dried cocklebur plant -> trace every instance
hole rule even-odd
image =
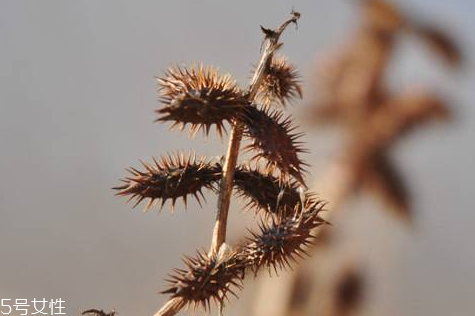
[[[412,129],[430,121],[447,120],[450,116],[450,111],[443,99],[433,92],[413,89],[397,93],[390,92],[384,79],[386,69],[399,37],[406,34],[415,35],[429,46],[431,50],[452,66],[460,64],[462,60],[462,54],[453,40],[441,30],[433,26],[425,25],[407,17],[390,3],[382,0],[361,0],[363,16],[363,24],[351,44],[329,63],[322,65],[320,81],[322,98],[318,99],[312,109],[313,117],[316,124],[336,123],[343,127],[346,132],[348,142],[343,157],[343,162],[351,171],[351,175],[341,196],[356,191],[359,187],[367,189],[387,203],[388,209],[406,221],[411,222],[410,196],[404,180],[389,158],[389,149]]]
[[[217,214],[210,252],[200,252],[184,259],[185,269],[175,269],[168,279],[168,286],[162,293],[170,294],[171,298],[155,315],[174,315],[184,307],[202,307],[208,311],[213,300],[221,309],[226,299],[242,287],[242,281],[247,271],[255,273],[263,267],[277,271],[285,268],[298,258],[306,255],[304,247],[314,242],[313,230],[326,222],[319,216],[325,204],[313,194],[305,191],[303,163],[299,156],[304,150],[300,141],[301,134],[296,132],[289,117],[285,117],[280,109],[269,109],[274,104],[284,105],[293,97],[302,96],[296,69],[283,58],[274,55],[282,45],[279,41],[282,32],[292,23],[296,25],[301,14],[292,11],[291,17],[274,30],[262,28],[265,35],[261,59],[256,68],[248,89],[242,91],[230,75],[221,75],[216,69],[200,65],[172,68],[166,72],[164,77],[158,78],[158,94],[164,106],[156,111],[159,116],[157,121],[171,122],[173,127],[183,129],[190,123],[190,135],[194,136],[200,129],[208,136],[214,126],[219,137],[223,137],[227,124],[231,125],[230,139],[224,162],[179,153],[155,159],[150,163],[141,162],[142,168],[128,168],[129,174],[116,189],[117,195],[129,197],[137,205],[146,200],[145,211],[159,203],[161,208],[169,200],[173,208],[179,198],[186,204],[188,197],[192,196],[201,204],[202,189],[207,189],[219,193]],[[247,207],[261,214],[258,232],[251,232],[249,237],[239,245],[231,247],[225,243],[227,220],[231,194],[233,190],[247,201]],[[237,165],[242,136],[250,139],[246,149],[255,155],[251,160]]]
[[[386,207],[380,209],[393,213],[407,224],[413,223],[413,213],[407,181],[390,158],[391,151],[396,143],[415,129],[433,121],[445,121],[450,118],[450,110],[442,98],[435,92],[423,90],[390,91],[386,81],[388,65],[400,37],[410,35],[427,44],[429,49],[452,67],[462,63],[462,54],[452,38],[441,29],[410,19],[390,3],[382,0],[361,0],[362,22],[349,44],[345,45],[342,50],[332,53],[318,69],[318,87],[315,101],[305,115],[312,125],[335,124],[343,128],[346,142],[341,149],[340,158],[334,160],[323,176],[319,177],[319,190],[330,203],[324,217],[328,219],[335,214],[342,204],[349,200],[351,196],[364,190],[381,199]],[[285,279],[286,284],[277,284],[276,280],[264,279],[260,285],[262,291],[256,297],[256,315],[306,315],[331,312],[316,309],[315,300],[333,294],[326,288],[322,291],[315,286],[328,271],[319,261],[319,255],[304,262],[304,266]],[[332,245],[325,248],[321,244],[315,250],[324,255],[331,251]],[[263,301],[285,302],[275,309],[272,304],[258,304]],[[304,313],[294,307],[292,300],[299,301],[299,308],[309,313]],[[299,282],[305,278],[307,287],[302,289]],[[322,300],[331,301],[334,297]]]

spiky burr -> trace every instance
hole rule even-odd
[[[161,201],[161,208],[169,199],[173,207],[177,199],[182,198],[186,206],[188,195],[193,195],[201,205],[200,194],[203,198],[202,188],[214,189],[214,185],[221,178],[221,168],[216,164],[212,164],[203,157],[197,160],[195,155],[190,155],[177,154],[162,157],[157,161],[154,157],[152,164],[142,162],[145,171],[140,171],[135,168],[128,168],[130,175],[123,180],[124,184],[114,188],[119,196],[129,196],[129,201],[135,199],[134,207],[138,205],[144,198],[149,200],[144,210],[150,209],[157,201]]]
[[[161,101],[166,105],[162,108],[155,111],[160,115],[157,121],[173,121],[172,127],[179,126],[181,130],[188,124],[190,124],[190,135],[195,135],[201,128],[207,136],[212,125],[215,125],[219,136],[225,131],[224,122],[230,122],[234,119],[238,118],[242,113],[244,108],[247,104],[247,100],[230,75],[221,75],[214,67],[206,67],[200,64],[189,67],[174,67],[169,69],[166,73],[164,77],[158,79],[158,91]]]
[[[320,212],[322,211],[325,204],[321,201],[308,200],[302,204],[297,205],[292,216],[274,216],[270,222],[261,222],[259,226],[259,232],[251,232],[252,236],[243,250],[252,269],[256,271],[263,267],[273,268],[276,274],[281,270],[291,266],[290,261],[296,261],[296,257],[303,258],[308,255],[304,247],[313,244],[316,237],[314,234],[314,229],[327,222],[320,217]]]
[[[283,176],[288,175],[292,176],[305,186],[304,178],[303,176],[305,163],[300,158],[298,154],[308,152],[303,147],[300,139],[304,134],[295,131],[296,127],[292,125],[292,121],[291,117],[284,117],[283,112],[276,110],[271,110],[267,108],[261,109],[254,107],[248,107],[244,121],[246,126],[245,135],[251,139],[251,143],[245,148],[247,151],[256,152],[252,159],[259,160],[264,159],[267,166],[275,166],[282,172]]]
[[[247,207],[256,211],[263,211],[267,213],[276,215],[279,212],[285,212],[291,214],[294,210],[297,204],[301,202],[301,195],[299,191],[300,185],[294,181],[282,181],[281,177],[276,177],[273,173],[273,169],[262,170],[258,168],[247,166],[241,166],[236,169],[234,182],[235,188],[242,197],[247,200]]]
[[[266,107],[272,105],[273,103],[283,107],[294,99],[297,98],[302,98],[302,89],[299,75],[296,68],[288,62],[286,57],[276,57],[271,60],[266,68],[263,82],[257,94],[257,101]]]
[[[229,293],[236,296],[235,290],[242,288],[242,280],[244,279],[245,263],[239,254],[235,252],[228,253],[224,252],[210,255],[203,252],[197,252],[196,257],[185,257],[184,262],[186,269],[175,269],[168,280],[169,286],[161,293],[171,294],[172,298],[181,298],[186,305],[191,306],[195,309],[200,305],[206,310],[210,309],[212,300],[218,304],[223,304]]]

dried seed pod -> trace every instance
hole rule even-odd
[[[283,113],[276,110],[272,111],[268,109],[258,109],[248,105],[246,112],[246,116],[243,121],[246,127],[245,131],[245,135],[252,139],[252,143],[246,147],[246,151],[257,151],[257,154],[251,159],[258,160],[262,158],[267,159],[267,166],[275,166],[281,171],[284,176],[290,174],[301,183],[305,185],[302,174],[304,171],[303,166],[307,164],[302,162],[298,156],[299,153],[308,152],[301,147],[302,142],[298,140],[302,135],[301,133],[293,133],[296,128],[292,126],[291,117],[283,118]]]
[[[230,121],[241,116],[244,108],[247,104],[247,100],[230,75],[220,75],[216,69],[200,65],[187,68],[174,67],[168,70],[165,77],[158,79],[158,90],[161,100],[166,106],[155,111],[161,116],[156,121],[174,121],[172,128],[179,125],[182,130],[188,123],[191,124],[190,133],[193,136],[200,128],[207,136],[212,125],[216,125],[216,128],[219,135],[225,130],[224,125],[225,121]]]
[[[173,156],[162,157],[158,162],[154,157],[154,164],[142,163],[146,171],[140,171],[134,168],[127,169],[132,175],[122,180],[126,184],[113,188],[118,191],[117,195],[125,196],[130,195],[129,201],[136,198],[135,206],[148,197],[149,201],[145,208],[147,211],[157,200],[161,200],[161,208],[167,200],[171,200],[173,207],[177,199],[181,197],[186,205],[188,195],[192,194],[201,205],[199,194],[203,197],[201,190],[204,188],[210,189],[214,189],[214,184],[221,178],[221,169],[217,164],[213,164],[203,158],[197,160],[195,155],[189,155],[186,157],[182,154],[177,154]]]
[[[169,280],[169,287],[161,293],[167,294],[171,294],[173,298],[182,298],[186,304],[195,308],[201,304],[205,310],[210,310],[210,303],[212,300],[219,305],[223,304],[224,300],[228,298],[228,292],[235,296],[234,288],[241,289],[245,270],[245,266],[239,254],[232,252],[226,253],[219,253],[210,257],[205,252],[198,252],[196,258],[187,257],[183,260],[187,269],[175,269]]]
[[[276,103],[282,106],[286,106],[286,103],[297,97],[302,98],[302,90],[299,78],[299,75],[295,67],[289,63],[285,57],[274,57],[266,67],[262,84],[258,90],[257,97],[258,102],[265,106],[269,106],[273,103]]]
[[[307,255],[305,247],[314,243],[315,236],[311,230],[327,222],[319,216],[324,207],[325,203],[321,201],[310,200],[305,203],[305,207],[297,207],[292,217],[279,217],[273,218],[270,224],[263,222],[260,223],[260,233],[251,232],[252,236],[246,246],[244,246],[242,251],[247,260],[247,264],[255,271],[264,266],[274,269],[277,274],[279,269],[284,269],[290,266],[289,260],[296,261],[296,257],[302,258]]]
[[[257,211],[263,210],[269,214],[277,214],[279,209],[290,214],[301,200],[298,183],[294,182],[284,181],[272,175],[272,170],[262,171],[257,168],[252,169],[248,166],[241,166],[236,169],[234,179],[234,185],[239,194],[248,200],[248,207]]]

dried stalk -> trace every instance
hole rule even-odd
[[[226,241],[226,235],[227,221],[231,195],[233,186],[234,174],[239,153],[240,144],[243,132],[243,124],[238,121],[234,121],[231,133],[224,165],[222,179],[220,185],[220,190],[218,198],[218,207],[211,245],[210,253],[218,253],[220,246]],[[273,55],[280,45],[278,41],[282,33],[289,24],[294,23],[300,18],[300,14],[296,12],[292,12],[292,16],[281,24],[276,30],[270,30],[262,28],[265,34],[264,43],[265,47],[248,89],[247,96],[248,101],[251,105],[258,91],[264,77],[267,65],[271,62]]]
[[[220,185],[217,208],[216,220],[213,232],[211,245],[210,254],[214,254],[218,252],[220,247],[226,240],[226,233],[228,213],[230,204],[230,199],[232,191],[234,178],[234,173],[239,153],[240,143],[242,138],[243,128],[242,123],[234,121],[231,133],[225,162],[223,168],[223,173]]]
[[[225,242],[226,236],[227,221],[231,195],[233,187],[234,175],[238,158],[240,145],[243,133],[243,125],[239,120],[234,120],[232,124],[232,128],[226,156],[224,164],[218,200],[218,209],[211,244],[210,255],[217,254],[221,246]],[[262,29],[265,34],[264,44],[265,46],[261,58],[250,83],[246,97],[249,104],[253,102],[264,77],[267,65],[271,62],[274,53],[281,46],[278,42],[280,36],[287,26],[292,23],[296,24],[298,19],[300,18],[300,14],[296,12],[292,12],[292,16],[281,24],[276,30]],[[180,298],[171,298],[154,316],[168,316],[175,315],[185,306],[185,302]]]
[[[185,306],[185,302],[180,298],[172,298],[159,310],[153,315],[156,316],[172,316],[176,314]]]

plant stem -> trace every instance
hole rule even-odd
[[[173,298],[168,301],[160,310],[156,312],[154,316],[172,316],[176,314],[185,306],[185,302],[180,298]]]
[[[231,132],[226,156],[223,168],[223,175],[220,184],[220,189],[218,199],[218,207],[215,225],[213,232],[210,255],[217,254],[221,245],[225,242],[226,236],[227,221],[231,195],[233,187],[234,175],[241,141],[244,128],[240,122],[234,120]],[[247,100],[249,104],[252,104],[263,80],[265,73],[267,67],[271,61],[274,53],[280,46],[278,42],[281,34],[289,24],[294,23],[300,18],[300,14],[296,12],[292,12],[292,16],[281,24],[276,30],[269,30],[262,28],[265,34],[264,44],[265,46],[260,60],[249,86],[247,94]],[[182,298],[172,298],[153,316],[172,316],[179,312],[186,304]]]
[[[236,166],[243,131],[243,127],[240,122],[234,121],[230,137],[226,157],[223,168],[223,175],[220,184],[220,189],[218,199],[218,207],[211,245],[210,254],[214,254],[218,253],[220,246],[225,242],[226,236],[227,221],[230,202],[230,198],[233,186],[235,166]]]
[[[214,254],[218,252],[221,245],[225,242],[226,236],[228,212],[229,212],[230,199],[233,187],[234,173],[236,166],[243,131],[243,127],[240,122],[234,121],[232,129],[227,152],[223,168],[223,172],[218,199],[218,207],[215,224],[213,232],[210,254]],[[279,39],[281,34],[289,24],[294,23],[300,18],[300,14],[296,12],[292,12],[292,17],[283,22],[276,30],[268,30],[262,29],[265,33],[264,43],[265,47],[260,60],[249,86],[247,94],[247,100],[251,105],[254,100],[256,95],[263,80],[267,67],[271,61],[274,53],[279,47]]]

